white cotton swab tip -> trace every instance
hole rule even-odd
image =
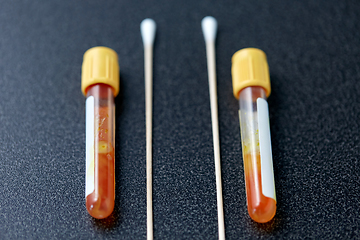
[[[147,45],[152,45],[154,42],[155,35],[156,29],[156,24],[154,20],[149,18],[147,18],[142,21],[140,25],[141,34],[143,41],[144,46]]]
[[[201,23],[203,34],[206,42],[211,41],[215,41],[217,30],[217,26],[218,26],[217,22],[215,18],[210,16],[204,17]]]

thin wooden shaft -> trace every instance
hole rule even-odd
[[[222,184],[221,175],[220,147],[219,138],[218,110],[217,100],[216,73],[215,50],[215,45],[214,41],[207,41],[206,44],[206,48],[208,71],[209,84],[210,100],[212,125],[213,141],[214,149],[215,171],[216,178],[217,200],[218,222],[218,232],[220,240],[224,240],[225,238],[224,214],[223,209]]]
[[[145,73],[145,91],[146,113],[146,167],[147,189],[147,240],[153,240],[153,215],[152,192],[152,112],[153,90],[153,74],[152,70],[153,66],[153,47],[150,45],[144,47]]]

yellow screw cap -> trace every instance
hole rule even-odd
[[[269,73],[269,69],[266,57],[266,54],[262,50],[254,48],[246,48],[238,51],[233,55],[232,60],[232,73],[233,91],[234,95],[238,100],[240,91],[245,88],[251,86],[259,86],[265,88],[267,98],[270,94],[271,90]]]
[[[117,96],[119,89],[119,69],[118,58],[117,53],[113,50],[109,48],[105,47],[93,47],[85,52],[83,57],[82,72],[82,81],[81,88],[84,95],[86,95],[87,88],[91,85],[101,83],[106,84],[110,86],[114,89],[114,96]]]

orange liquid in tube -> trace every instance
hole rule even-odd
[[[112,212],[114,207],[115,191],[115,174],[114,133],[114,94],[112,88],[104,84],[97,84],[90,87],[87,93],[87,97],[93,97],[94,101],[94,130],[95,134],[94,143],[94,167],[87,170],[90,171],[94,171],[94,189],[90,194],[86,196],[86,207],[91,216],[100,219],[109,216]]]
[[[247,204],[248,212],[251,218],[255,221],[261,223],[267,222],[273,218],[276,212],[276,203],[275,199],[264,196],[262,192],[261,176],[260,155],[258,154],[246,154],[243,159],[244,159],[245,182],[246,186],[247,200]]]

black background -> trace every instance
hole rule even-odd
[[[285,0],[269,1],[179,1],[160,0],[156,1],[40,1],[0,0],[0,239],[91,239],[146,239],[145,108],[143,60],[143,48],[140,33],[140,22],[149,16],[156,21],[158,30],[154,50],[153,188],[154,220],[154,239],[217,239],[216,193],[205,46],[200,23],[203,17],[211,15],[218,19],[217,56],[217,77],[226,239],[264,238],[358,238],[360,233],[360,166],[359,162],[360,128],[360,1],[289,1]],[[259,47],[267,53],[270,69],[272,93],[269,99],[272,144],[278,210],[275,218],[267,224],[257,224],[250,219],[247,212],[238,115],[238,104],[232,94],[231,71],[231,57],[238,50],[247,47]],[[121,89],[116,101],[116,201],[114,214],[107,220],[95,220],[86,211],[84,198],[85,178],[85,99],[80,90],[82,57],[85,50],[98,45],[113,48],[119,55]]]

